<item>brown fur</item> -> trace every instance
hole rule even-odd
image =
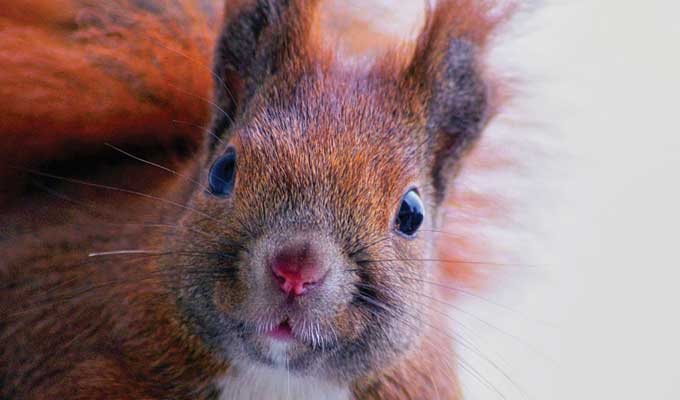
[[[129,143],[162,146],[172,145],[177,139],[197,141],[202,133],[193,126],[204,124],[210,112],[205,100],[210,98],[211,77],[206,71],[211,52],[219,13],[198,10],[194,0],[166,1],[148,1],[163,12],[136,6],[134,1],[102,1],[66,0],[60,1],[24,0],[3,2],[0,7],[0,57],[3,61],[0,71],[0,157],[5,165],[37,166],[41,161],[69,158],[68,154],[89,155],[98,153],[102,143],[124,144]],[[17,171],[2,167],[0,180],[6,188],[10,183],[17,186]]]
[[[493,83],[483,69],[480,57],[491,34],[506,14],[489,12],[494,1],[446,0],[428,14],[424,30],[415,46],[393,52],[370,68],[339,68],[333,53],[324,46],[317,25],[317,2],[300,0],[267,16],[270,22],[250,43],[247,35],[234,41],[234,21],[250,24],[253,1],[233,2],[226,10],[225,32],[215,62],[215,102],[225,113],[214,109],[211,130],[218,137],[190,160],[153,157],[191,180],[142,169],[119,159],[110,173],[106,163],[86,180],[169,199],[163,202],[91,186],[56,184],[46,176],[38,181],[61,200],[24,196],[3,214],[2,265],[3,298],[0,325],[0,394],[13,398],[213,398],[216,394],[215,381],[231,367],[211,333],[213,315],[195,300],[197,288],[215,288],[208,300],[224,313],[236,312],[249,292],[244,273],[225,280],[210,252],[234,250],[229,246],[251,246],[255,237],[287,235],[281,214],[296,227],[332,236],[346,255],[384,237],[396,205],[408,184],[417,183],[431,216],[418,240],[408,241],[395,237],[359,252],[364,258],[431,258],[435,229],[442,228],[439,211],[463,157],[496,109]],[[213,45],[209,18],[190,0],[165,3],[165,12],[118,2],[114,7],[85,7],[86,2],[64,1],[61,8],[47,3],[17,2],[0,9],[0,27],[12,35],[0,35],[0,47],[9,67],[0,71],[3,148],[14,149],[3,157],[13,164],[34,166],[59,157],[76,143],[79,155],[94,151],[96,143],[156,145],[178,137],[197,142],[197,130],[171,121],[175,119],[201,124],[208,118],[204,101],[210,84],[206,51]],[[366,267],[371,278],[399,293],[382,293],[396,307],[412,303],[404,322],[385,321],[384,332],[397,331],[402,342],[378,342],[369,361],[324,365],[335,380],[350,380],[356,399],[460,398],[450,339],[437,334],[447,323],[424,298],[397,289],[414,273],[440,280],[446,275],[462,277],[463,263],[433,270],[425,263],[391,263]],[[206,195],[197,182],[206,182],[207,168],[228,144],[238,149],[237,197],[224,203]],[[360,308],[341,306],[328,321],[349,341],[376,327],[376,320]],[[465,57],[453,64],[471,78],[469,91],[451,91],[449,50],[453,39],[464,41]],[[138,248],[160,249],[161,254],[86,258],[88,252]],[[166,235],[150,227],[124,225],[130,221],[180,225]],[[413,289],[441,297],[445,295],[413,282]],[[416,330],[413,314],[423,315],[426,323]],[[463,238],[455,243],[462,249],[476,246]],[[177,31],[188,26],[194,35]],[[196,232],[210,232],[208,240]]]

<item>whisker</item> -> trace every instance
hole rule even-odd
[[[220,83],[233,102],[236,103],[235,98],[226,83],[210,66],[199,60],[191,57],[179,50],[169,46],[163,41],[141,30],[139,33],[154,42],[163,49],[183,57],[190,62],[198,65],[201,67]],[[125,10],[115,10],[110,6],[104,8],[111,14],[115,14],[116,18],[126,19],[127,23],[133,25],[137,23],[134,19],[126,17]],[[231,117],[227,115],[227,117],[231,119]],[[122,12],[115,12],[117,11],[124,11]]]
[[[527,321],[540,324],[553,329],[559,329],[559,326],[552,322],[536,318],[526,315],[520,311],[476,293],[464,288],[445,284],[440,282],[436,282],[423,279],[418,274],[403,267],[387,264],[389,268],[400,272],[408,276],[409,279],[437,287],[457,293],[460,293],[472,298],[480,300],[488,304],[492,305],[521,317]],[[403,262],[404,261],[431,261],[415,259],[411,260],[403,259],[397,259],[395,260],[365,260],[374,263],[383,263],[393,261]],[[345,270],[348,272],[359,271],[356,269]]]
[[[114,216],[110,211],[100,209],[94,205],[72,198],[72,197],[48,187],[36,180],[31,180],[32,184],[51,195],[67,202],[72,203],[92,212],[95,215],[103,218],[118,219],[118,216]],[[119,227],[129,226],[152,227],[157,227],[188,231],[200,234],[207,238],[214,239],[215,236],[196,228],[177,225],[164,223],[155,223],[144,222],[134,223],[128,222],[124,223],[108,222],[107,225]],[[75,226],[75,224],[71,224],[70,225]],[[212,243],[215,241],[209,241]]]
[[[351,258],[355,257],[358,254],[372,247],[389,239],[391,239],[387,236],[374,241],[350,253],[349,253],[348,257]]]
[[[517,336],[505,330],[500,327],[489,322],[465,309],[460,306],[436,297],[408,287],[394,283],[390,283],[390,287],[395,287],[400,290],[404,290],[426,298],[461,313],[510,338],[527,349],[539,355],[551,363],[555,363],[556,361],[537,348],[531,345]],[[461,321],[438,309],[433,309],[449,319],[465,327]],[[429,306],[426,303],[418,302],[425,306]],[[374,289],[381,289],[374,285]],[[367,284],[360,283],[356,285],[365,285]]]
[[[212,235],[204,231],[191,227],[176,225],[172,224],[154,223],[108,223],[108,225],[117,226],[135,226],[153,228],[165,228],[177,230],[183,230],[200,234],[207,238],[214,239],[214,235]]]
[[[368,263],[391,262],[427,262],[450,263],[467,264],[472,265],[496,267],[511,267],[532,269],[535,268],[544,268],[544,265],[513,263],[505,263],[490,261],[475,261],[459,259],[447,259],[427,258],[423,259],[413,258],[397,258],[393,259],[380,259],[376,260],[372,259],[362,260],[357,260],[356,263]]]
[[[213,101],[200,95],[190,92],[174,84],[169,81],[164,79],[165,83],[176,90],[192,97],[203,101],[208,104],[213,106],[222,114],[233,122],[231,116],[223,108]]]
[[[64,177],[27,168],[17,167],[12,167],[36,175],[50,178],[67,182],[101,189],[110,190],[133,195],[136,195],[147,199],[154,200],[190,211],[209,219],[217,223],[221,226],[224,227],[221,222],[216,218],[199,210],[190,207],[173,201],[145,193],[127,189],[84,181],[77,179]]]
[[[495,306],[519,316],[528,321],[541,324],[554,329],[559,329],[559,326],[552,322],[536,318],[526,315],[518,310],[473,292],[469,290],[458,287],[451,286],[436,282],[415,278],[410,278],[417,281],[439,287],[443,289],[454,291]]]
[[[373,299],[360,293],[359,292],[358,296],[370,303],[382,309],[392,317],[409,326],[413,329],[420,330],[422,327],[415,326],[408,321],[402,318],[400,312],[404,314],[404,310],[395,310],[388,305],[376,299]],[[457,361],[466,365],[472,375],[488,388],[496,393],[501,399],[506,399],[506,396],[494,385],[473,367],[470,365],[464,362],[460,356],[455,356]],[[428,326],[432,331],[432,333],[442,335],[450,340],[457,342],[456,338],[441,331],[416,316],[415,317],[409,313],[405,314],[412,316],[418,321]],[[372,311],[374,310],[366,309],[379,319],[383,319],[383,316]],[[423,339],[429,340],[426,335]],[[436,343],[431,341],[432,344],[436,345]]]
[[[195,127],[195,128],[200,129],[205,133],[209,134],[210,135],[218,141],[224,145],[228,144],[220,137],[210,130],[202,126],[187,121],[183,121],[174,119],[170,122],[181,124],[184,124]]]
[[[292,400],[290,388],[290,377],[289,360],[289,356],[287,352],[285,354],[285,367],[287,375],[287,398],[288,400]]]
[[[143,250],[123,250],[111,251],[93,252],[88,254],[88,257],[96,257],[113,255],[132,254],[160,254],[160,252],[151,250]]]
[[[158,168],[177,176],[187,180],[201,187],[206,190],[209,189],[205,185],[188,176],[187,176],[176,171],[159,164],[150,161],[134,155],[113,145],[109,143],[104,143],[104,145],[125,155],[136,160],[141,162]]]
[[[248,249],[244,247],[241,243],[225,238],[227,237],[220,236],[218,240],[215,235],[196,228],[180,225],[157,223],[108,223],[108,225],[117,226],[135,226],[155,228],[164,228],[173,229],[178,231],[193,232],[203,236],[208,240],[198,240],[192,239],[195,243],[200,244],[224,245],[232,246],[245,253],[249,253]]]
[[[161,41],[156,38],[152,37],[151,35],[147,35],[147,37],[154,41],[163,48],[169,51],[179,55],[185,58],[189,61],[197,64],[202,67],[214,78],[218,81],[225,90],[228,95],[234,104],[238,103],[224,80],[220,76],[214,72],[214,69],[198,60],[196,60],[180,51],[176,49],[170,47],[165,44]],[[224,114],[229,118],[232,123],[234,122],[231,116]]]
[[[459,334],[455,334],[450,339],[457,341],[470,350],[471,350],[504,376],[516,389],[526,397],[528,397],[525,392],[496,362],[482,352],[478,346],[470,340]],[[466,329],[471,330],[465,324],[446,313],[425,303],[412,299],[409,301],[413,301],[422,306],[427,310],[436,312]],[[358,283],[357,286],[359,285],[377,290],[383,292],[387,291],[396,294],[392,288],[383,287]],[[402,313],[406,314],[418,319],[415,315],[404,310],[401,310]],[[420,320],[420,322],[431,326],[432,329],[437,329],[427,322]],[[411,292],[419,294],[416,290]],[[398,287],[401,289],[406,289],[403,287]]]
[[[197,269],[188,264],[168,267],[153,271],[147,271],[126,277],[126,279],[117,279],[91,285],[85,287],[67,288],[55,287],[48,290],[45,294],[54,294],[51,296],[35,302],[31,304],[21,304],[22,310],[14,313],[10,313],[3,315],[0,321],[10,321],[15,318],[28,314],[35,313],[58,304],[65,304],[75,300],[82,300],[92,298],[98,299],[100,290],[117,288],[122,290],[127,285],[132,285],[165,277],[169,278],[184,274],[188,275],[218,278],[224,276],[224,272],[217,269]],[[182,286],[171,284],[170,288],[177,289],[181,289],[193,287],[197,283],[189,283]],[[76,277],[70,281],[78,281],[83,277]],[[69,281],[60,284],[64,287]],[[117,292],[108,292],[109,295],[113,295]]]

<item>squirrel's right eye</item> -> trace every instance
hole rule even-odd
[[[234,185],[236,166],[236,152],[234,148],[228,148],[226,153],[215,161],[210,170],[208,178],[210,191],[213,195],[220,196],[227,196],[232,192]]]
[[[421,225],[424,219],[424,206],[417,191],[413,189],[407,192],[402,199],[398,213],[395,219],[395,229],[408,238],[413,237]]]

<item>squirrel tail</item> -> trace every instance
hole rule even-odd
[[[40,162],[67,159],[69,154],[96,154],[104,143],[141,146],[173,145],[177,140],[197,142],[202,133],[195,127],[204,125],[209,115],[212,84],[210,62],[216,26],[221,19],[221,10],[211,2],[196,0],[7,0],[0,3],[0,152],[0,159],[9,166],[38,167]],[[1,168],[0,181],[13,178],[12,168]]]

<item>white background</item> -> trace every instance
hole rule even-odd
[[[560,399],[680,399],[680,233],[680,130],[678,126],[680,79],[680,3],[671,1],[592,0],[547,2],[517,27],[519,41],[507,44],[529,74],[526,84],[533,99],[525,109],[541,125],[556,151],[545,170],[535,176],[535,193],[526,193],[532,208],[545,210],[534,225],[545,231],[536,238],[537,258],[549,268],[550,279],[534,279],[515,291],[513,308],[531,318],[520,323],[517,316],[498,314],[490,319],[550,355],[551,362],[513,345],[499,345],[508,341],[492,330],[483,331],[485,342],[495,344],[507,374],[524,390],[524,397],[489,367],[482,367],[507,398]],[[469,378],[471,398],[501,398]],[[543,320],[555,322],[554,326],[542,325]],[[542,196],[545,187],[553,195]],[[478,305],[479,313],[489,307]]]
[[[461,353],[483,378],[463,374],[469,399],[680,399],[680,233],[680,131],[678,127],[680,83],[680,2],[671,1],[593,0],[567,1],[544,1],[529,14],[521,14],[494,58],[497,63],[512,65],[523,79],[519,112],[504,119],[526,121],[526,132],[516,132],[544,145],[545,153],[530,161],[525,183],[519,191],[526,212],[520,222],[530,234],[525,244],[532,250],[532,260],[542,266],[525,279],[509,279],[491,297],[504,308],[482,301],[467,301],[465,308],[489,323],[467,320],[483,358],[464,348]],[[422,3],[382,0],[407,19]],[[402,22],[393,26],[395,31],[404,31]],[[488,134],[502,130],[493,125]]]

